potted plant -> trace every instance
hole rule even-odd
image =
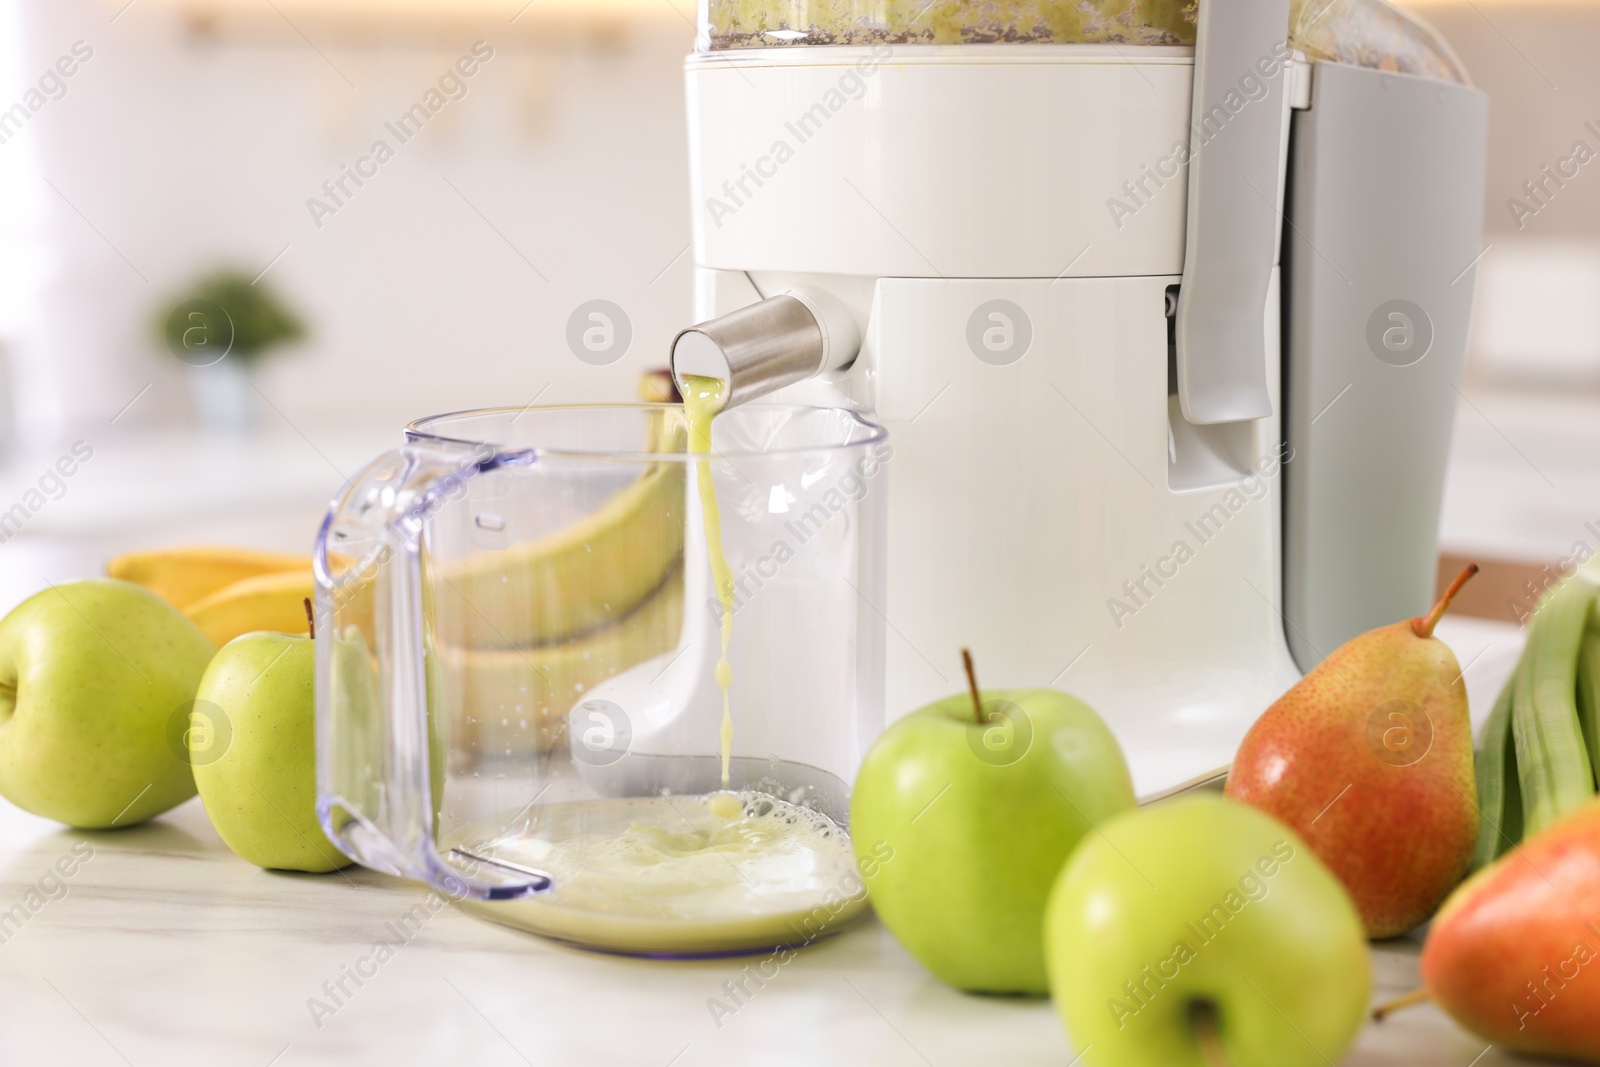
[[[303,323],[266,284],[232,268],[222,268],[200,279],[183,299],[165,304],[155,324],[159,338],[168,350],[189,367],[188,374],[200,424],[208,430],[235,434],[249,431],[254,426],[259,397],[250,379],[251,370],[270,350],[302,339],[305,334]]]

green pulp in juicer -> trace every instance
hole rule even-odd
[[[1195,27],[1192,5],[1183,0],[1090,0],[1084,3],[1066,3],[1053,0],[1011,0],[968,3],[957,0],[882,0],[867,4],[852,0],[710,0],[713,47],[761,46],[787,42],[771,36],[772,31],[804,31],[805,37],[791,43],[818,44],[913,43],[949,44],[1039,42],[1062,43],[1123,42],[1145,44],[1193,44]]]
[[[1197,6],[1190,0],[933,0],[708,0],[703,48],[718,49],[801,45],[918,44],[951,45],[1032,43],[1069,44],[1194,45]],[[1291,0],[1288,41],[1310,58],[1467,83],[1461,64],[1439,35],[1416,18],[1381,0]]]

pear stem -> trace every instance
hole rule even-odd
[[[316,635],[316,630],[314,614],[312,603],[310,597],[303,597],[303,604],[308,626],[309,637],[314,640]]]
[[[1381,1021],[1394,1012],[1431,1000],[1431,992],[1424,986],[1409,993],[1379,1005],[1372,1010],[1372,1017],[1374,1021]]]
[[[1424,639],[1431,638],[1435,627],[1455,596],[1470,578],[1479,572],[1479,566],[1475,563],[1471,563],[1454,579],[1441,598],[1426,617],[1412,619],[1412,627],[1417,636]]]
[[[1217,1008],[1209,1001],[1197,1000],[1191,1003],[1189,1010],[1189,1020],[1200,1048],[1201,1054],[1208,1067],[1232,1067],[1221,1043],[1217,1025]]]
[[[987,721],[983,712],[980,692],[976,678],[974,665],[970,652],[967,648],[962,648],[961,652],[964,668],[973,705],[975,718],[979,725],[984,725]]]

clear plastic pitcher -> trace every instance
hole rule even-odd
[[[865,746],[883,725],[883,532],[889,447],[884,430],[845,410],[753,404],[717,417],[710,456],[688,454],[684,410],[671,404],[490,410],[443,416],[412,424],[405,445],[370,464],[334,503],[316,543],[319,809],[326,833],[365,866],[427,882],[488,918],[592,947],[636,953],[699,955],[799,944],[840,928],[861,910],[865,895],[848,842],[849,789]],[[727,558],[731,597],[714,584],[710,561],[719,542]],[[724,618],[731,608],[725,667],[719,678]],[[699,490],[709,477],[714,511]]]

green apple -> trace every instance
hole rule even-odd
[[[1111,732],[1088,706],[1070,695],[1052,690],[985,691],[981,722],[971,692],[953,696],[910,713],[889,727],[867,753],[855,783],[851,804],[851,835],[876,913],[907,951],[943,982],[970,991],[1040,993],[1047,991],[1041,924],[1050,888],[1067,857],[1095,825],[1135,806],[1128,766]]]
[[[1086,1064],[1107,1067],[1155,1064],[1204,1067],[1202,1040],[1220,1042],[1222,1057],[1234,1067],[1322,1067],[1339,1061],[1362,1025],[1371,985],[1365,930],[1353,902],[1333,874],[1291,830],[1259,811],[1214,794],[1200,794],[1156,805],[1113,820],[1073,855],[1052,892],[1044,933],[1054,1002]]]
[[[237,637],[219,650],[200,683],[188,745],[201,800],[217,832],[237,855],[263,868],[317,872],[333,871],[352,862],[324,836],[316,812],[315,743],[315,643],[308,637],[256,631]]]
[[[0,622],[0,794],[27,811],[80,828],[122,827],[142,822],[195,795],[195,784],[182,749],[170,743],[169,726],[193,699],[202,673],[216,649],[203,633],[178,610],[150,591],[126,581],[95,579],[54,586],[24,601]]]

